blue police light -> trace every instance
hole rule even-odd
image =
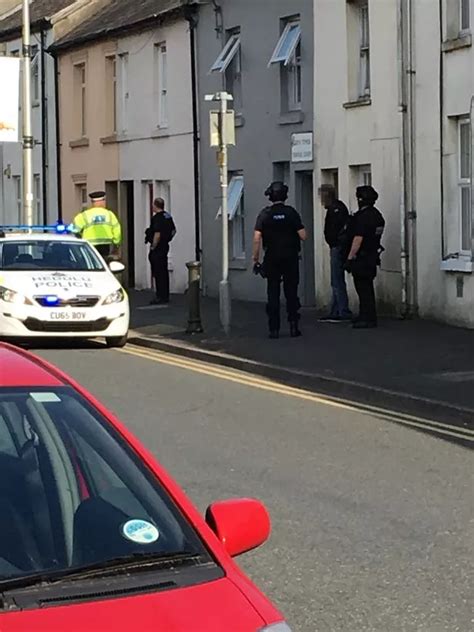
[[[58,234],[62,234],[67,232],[68,229],[67,228],[63,223],[59,223],[57,224],[56,225],[56,231]]]
[[[54,306],[58,304],[59,303],[59,299],[58,297],[53,295],[48,295],[50,296],[46,296],[44,300],[48,306]]]

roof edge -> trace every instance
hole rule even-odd
[[[99,42],[124,33],[135,31],[145,24],[150,24],[150,28],[152,28],[151,24],[162,23],[175,17],[184,16],[186,5],[180,5],[161,13],[150,17],[144,18],[133,23],[113,28],[97,33],[92,33],[77,37],[76,39],[72,39],[61,44],[61,41],[54,43],[47,50],[53,54],[61,53],[81,46],[90,42]]]

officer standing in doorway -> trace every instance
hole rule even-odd
[[[114,212],[106,208],[106,194],[103,190],[88,194],[91,200],[91,207],[77,214],[73,221],[73,231],[92,244],[104,258],[117,254],[121,244],[122,239],[122,235],[120,223]]]
[[[153,215],[150,226],[146,232],[146,243],[150,243],[150,248],[149,259],[152,269],[152,273],[155,281],[156,293],[156,298],[150,302],[154,305],[166,305],[169,303],[170,291],[168,263],[169,244],[176,234],[176,228],[171,215],[165,211],[165,201],[161,198],[155,198],[153,205]]]
[[[363,185],[357,188],[356,193],[359,209],[354,215],[351,228],[352,232],[352,244],[345,267],[353,275],[355,288],[359,298],[359,315],[353,325],[355,329],[377,328],[377,317],[374,284],[382,250],[381,241],[385,225],[385,221],[381,213],[374,205],[379,195],[372,186]]]
[[[295,337],[302,336],[298,325],[300,318],[300,304],[298,296],[299,272],[299,256],[301,248],[301,241],[306,240],[306,232],[299,214],[295,209],[285,203],[288,197],[288,187],[282,182],[273,182],[264,193],[270,199],[271,205],[263,209],[257,219],[255,227],[253,251],[254,270],[258,271],[260,267],[260,254],[263,243],[264,255],[263,270],[267,280],[267,310],[270,338],[275,339],[279,337],[280,325],[280,287],[282,280],[286,300],[288,321],[290,325],[290,336]]]

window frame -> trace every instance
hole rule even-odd
[[[107,106],[106,119],[107,132],[111,134],[116,134],[118,125],[117,106],[117,57],[114,53],[105,57],[106,71],[106,102]]]
[[[470,256],[472,255],[472,202],[471,198],[472,194],[472,178],[471,174],[472,168],[471,122],[469,117],[462,117],[458,119],[457,132],[457,163],[458,187],[459,236],[460,254]],[[462,140],[463,129],[467,129],[467,175],[463,175],[463,138]],[[467,190],[467,238],[465,243],[464,226],[464,221],[463,192]],[[463,247],[467,244],[467,248]]]
[[[18,217],[18,222],[21,224],[23,208],[23,204],[22,181],[22,175],[13,175],[12,178],[15,188],[16,203],[17,207]]]
[[[229,193],[231,193],[232,184],[235,183],[234,186],[238,186],[236,197],[232,206],[229,204],[229,246],[229,259],[232,261],[245,261],[246,257],[245,222],[244,185],[244,177],[242,172],[229,173]]]
[[[123,132],[126,132],[128,127],[128,117],[130,96],[129,87],[129,52],[118,54],[120,65],[120,80],[121,102],[120,125]]]
[[[274,64],[283,64],[285,67],[289,65],[297,48],[301,43],[301,39],[302,33],[300,16],[289,18],[285,21],[285,27],[282,32],[268,64],[269,67]],[[297,33],[294,40],[289,47],[285,56],[282,52],[291,32],[296,27],[297,29]]]
[[[360,99],[371,97],[371,75],[370,52],[370,24],[369,5],[368,0],[364,0],[358,4],[359,40],[358,46],[359,52],[358,89],[358,95]]]
[[[241,45],[241,37],[240,33],[232,33],[222,49],[213,65],[211,66],[210,73],[217,72],[224,73],[234,58]]]
[[[81,61],[73,65],[73,70],[76,75],[74,80],[75,88],[79,94],[77,101],[79,105],[79,111],[77,114],[77,128],[79,132],[79,138],[87,138],[87,65],[86,61]]]
[[[39,226],[41,224],[42,196],[42,183],[41,174],[34,174],[33,178],[34,188],[34,197],[36,209],[36,222]]]
[[[459,0],[459,33],[462,35],[470,33],[471,29],[471,19],[470,0]],[[467,17],[467,25],[464,24],[465,17]]]
[[[32,106],[39,105],[41,99],[40,76],[40,56],[39,49],[37,45],[32,45],[31,70],[31,82]]]
[[[225,80],[226,91],[232,95],[234,107],[239,112],[242,108],[242,103],[243,99],[242,94],[242,68],[241,47],[239,43],[232,57],[223,72]],[[234,37],[238,37],[240,43],[240,27],[226,31],[228,39]]]
[[[166,42],[160,42],[155,45],[155,70],[157,97],[157,127],[161,129],[167,128],[169,124],[168,111],[168,60],[167,56],[168,52]]]

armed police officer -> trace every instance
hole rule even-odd
[[[73,221],[73,228],[74,232],[92,244],[104,258],[117,254],[121,244],[122,238],[122,234],[120,222],[114,213],[106,207],[106,195],[104,191],[97,191],[89,194],[91,201],[91,207],[77,214]]]
[[[299,257],[301,249],[301,241],[306,240],[306,232],[299,214],[295,209],[285,203],[288,197],[288,187],[282,182],[273,182],[264,193],[270,199],[271,205],[263,209],[257,218],[254,235],[253,258],[255,269],[259,271],[261,249],[263,244],[264,253],[263,271],[267,281],[267,310],[270,338],[278,338],[280,329],[280,288],[282,280],[286,300],[288,321],[290,326],[290,336],[295,337],[302,335],[298,325],[300,318],[300,304],[298,296],[299,272]]]
[[[145,242],[150,244],[149,260],[152,268],[152,274],[155,280],[156,298],[150,303],[156,305],[165,305],[169,303],[170,289],[168,263],[169,244],[176,234],[176,228],[171,215],[165,211],[165,201],[161,198],[155,198],[153,205],[153,215],[150,226],[145,233]]]
[[[359,209],[354,215],[351,225],[352,243],[345,267],[353,275],[355,288],[359,298],[359,315],[353,326],[358,329],[375,328],[377,324],[377,317],[374,284],[377,272],[377,267],[380,263],[380,255],[383,250],[381,240],[385,226],[385,221],[382,215],[374,205],[378,198],[378,194],[373,187],[364,185],[357,188],[356,193]]]

